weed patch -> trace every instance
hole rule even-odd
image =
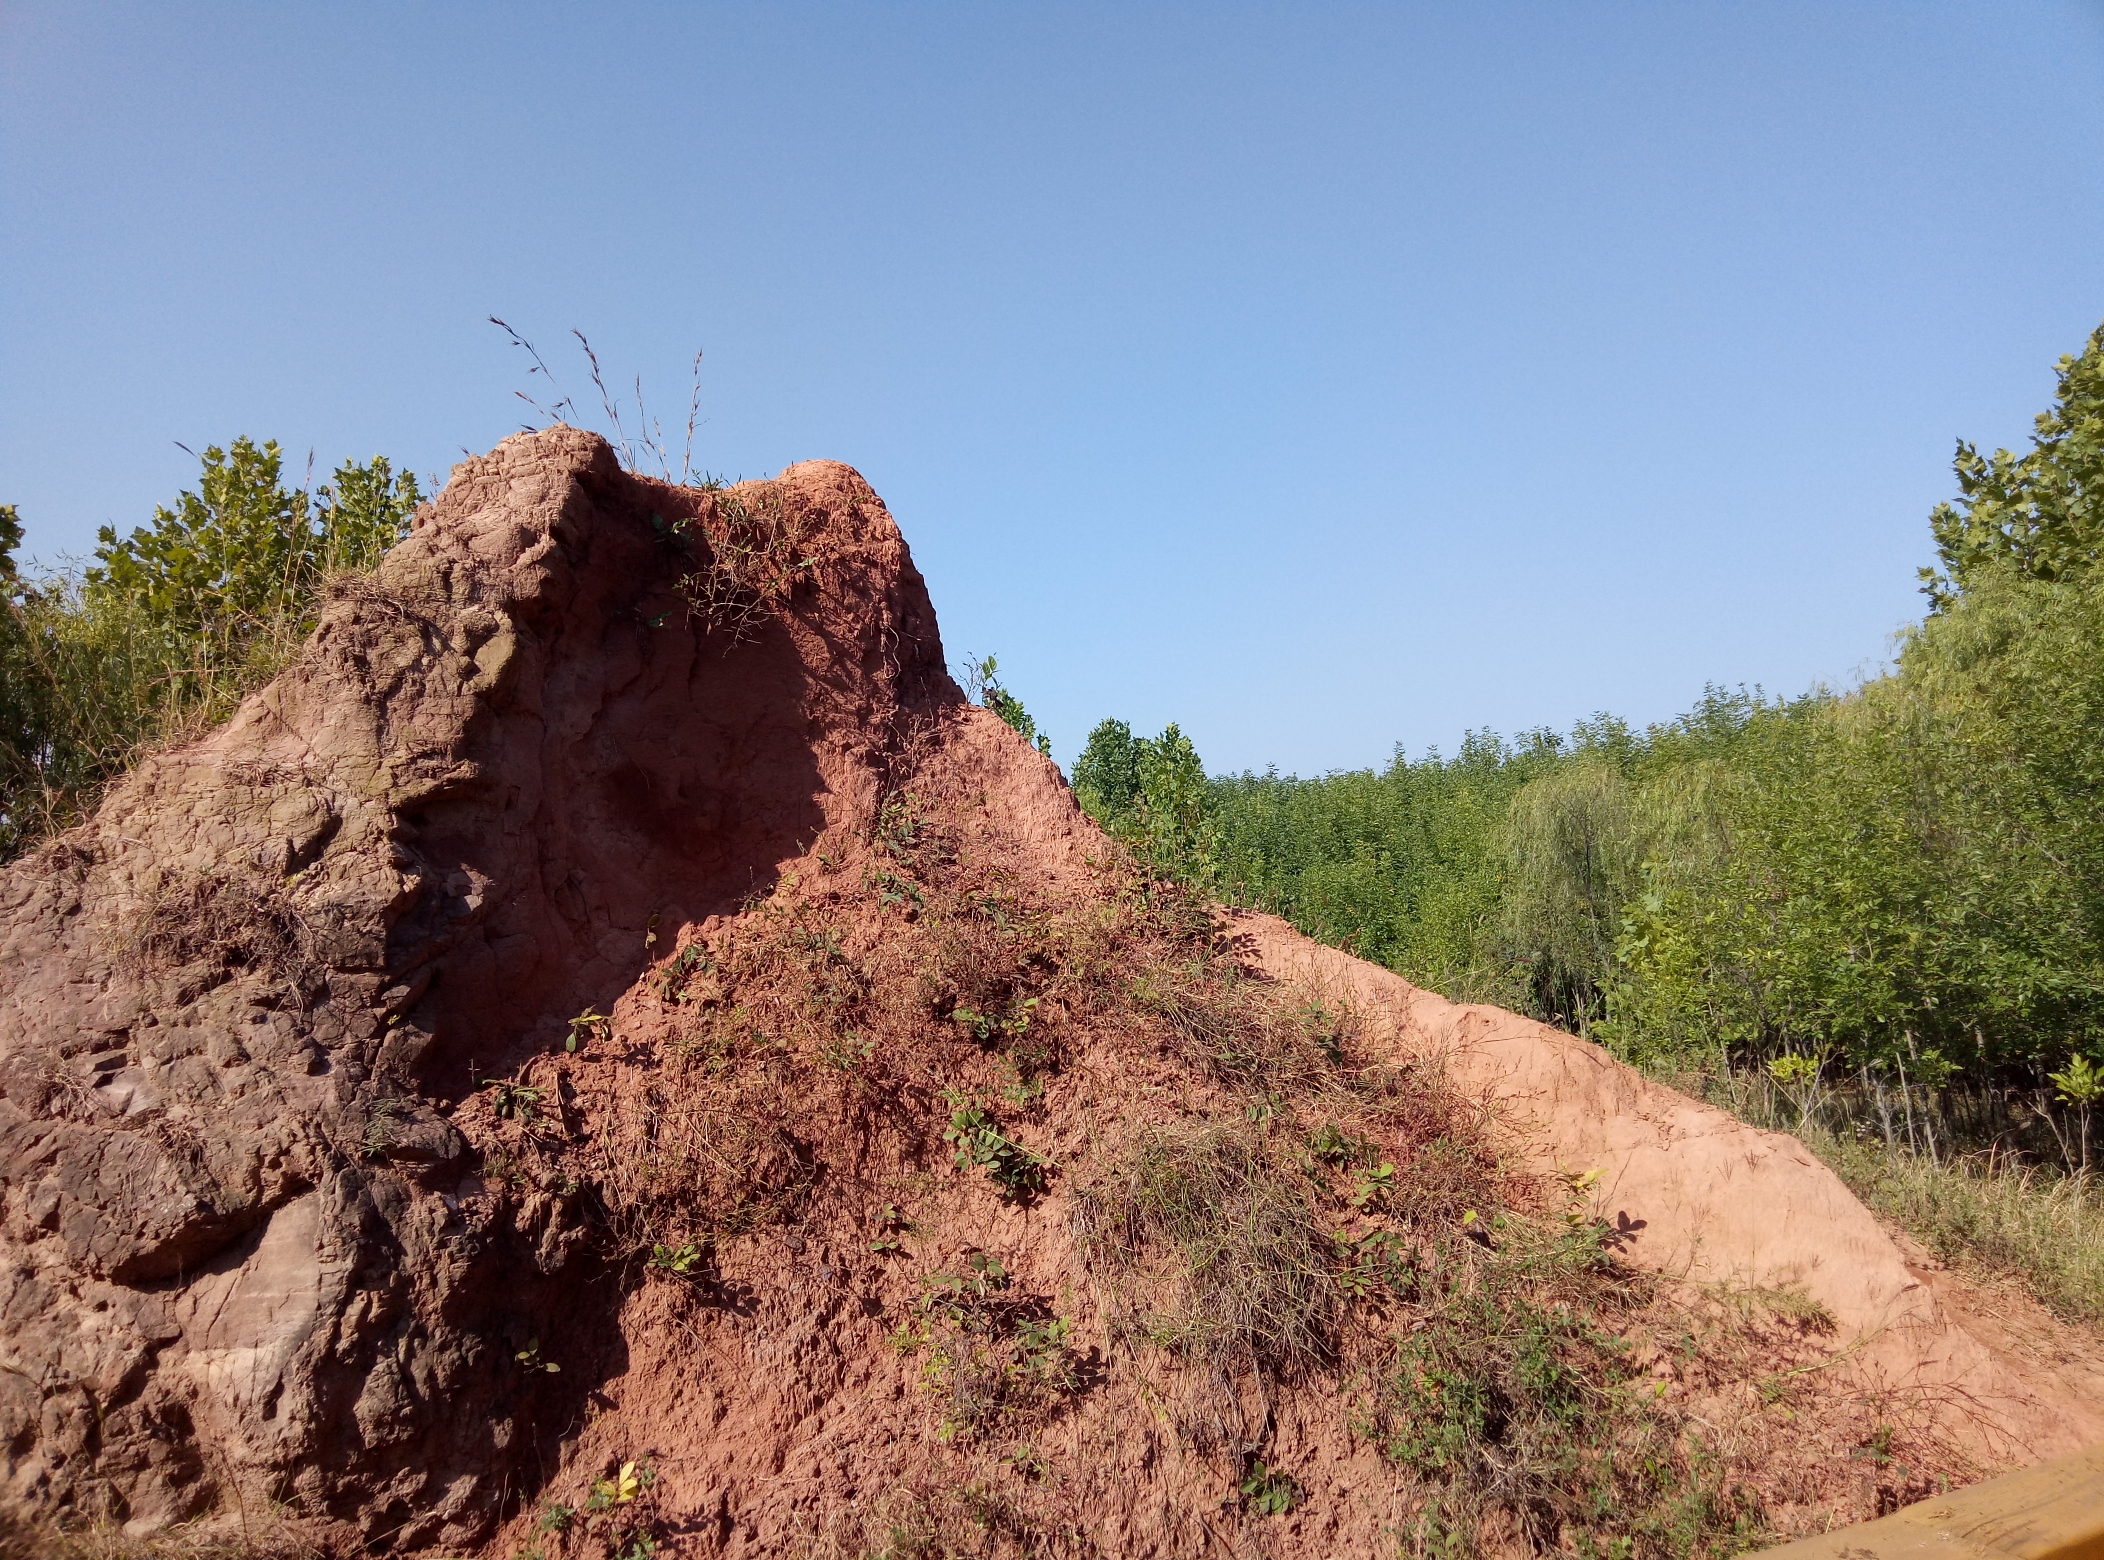
[[[1008,1201],[1027,1204],[1043,1193],[1052,1162],[1009,1136],[984,1110],[951,1091],[947,1097],[953,1108],[949,1124],[941,1135],[954,1146],[955,1161],[960,1169],[983,1168]]]
[[[1094,1183],[1076,1191],[1075,1230],[1084,1250],[1119,1280],[1113,1292],[1124,1292],[1135,1278],[1165,1292],[1162,1305],[1127,1308],[1121,1324],[1136,1335],[1187,1356],[1290,1377],[1318,1369],[1333,1358],[1331,1331],[1339,1307],[1330,1242],[1319,1232],[1304,1181],[1276,1157],[1258,1131],[1233,1124],[1160,1127],[1140,1134]]]
[[[816,560],[807,554],[817,527],[817,516],[797,504],[779,484],[755,482],[741,491],[723,491],[708,496],[696,522],[674,522],[666,528],[668,535],[683,539],[694,525],[701,529],[708,557],[701,567],[680,578],[677,586],[693,617],[710,633],[723,636],[731,645],[753,641],[770,618],[788,604],[799,584],[815,575]]]
[[[1042,1297],[1013,1295],[1011,1278],[1000,1259],[983,1252],[967,1253],[960,1270],[925,1273],[908,1321],[893,1337],[902,1353],[922,1355],[924,1384],[942,1408],[938,1436],[945,1441],[971,1440],[1044,1413],[1083,1388],[1084,1363],[1071,1345],[1071,1323],[1054,1313]]]

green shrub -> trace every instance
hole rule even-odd
[[[30,578],[15,563],[22,532],[15,509],[0,510],[0,793],[0,859],[11,858],[39,838],[78,819],[142,749],[225,717],[242,697],[275,673],[311,630],[323,585],[332,574],[369,569],[405,531],[421,495],[411,473],[395,473],[386,458],[344,465],[311,494],[283,486],[280,448],[242,438],[204,451],[199,485],[124,538],[102,527],[92,563]]]
[[[998,681],[996,656],[989,655],[981,659],[967,661],[966,688],[973,701],[986,707],[1022,736],[1041,754],[1050,755],[1050,739],[1038,731],[1036,724],[1019,699]]]

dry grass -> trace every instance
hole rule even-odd
[[[2049,1307],[2068,1320],[2104,1325],[2104,1193],[2094,1177],[2062,1175],[1981,1155],[1933,1162],[1926,1157],[1872,1143],[1848,1141],[1813,1129],[1800,1134],[1868,1205],[1898,1222],[1952,1265],[2015,1276]]]
[[[1327,1081],[1341,1056],[1342,1038],[1338,1018],[1313,999],[1247,975],[1232,961],[1202,947],[1185,958],[1141,968],[1131,979],[1131,993],[1139,1012],[1158,1021],[1177,1052],[1220,1085],[1233,1089],[1252,1089],[1274,1098],[1305,1092]]]
[[[1334,1247],[1317,1229],[1306,1185],[1257,1130],[1237,1123],[1198,1123],[1150,1128],[1133,1139],[1097,1182],[1076,1192],[1074,1218],[1080,1246],[1112,1274],[1113,1313],[1121,1330],[1180,1353],[1237,1371],[1256,1370],[1282,1379],[1304,1376],[1331,1362],[1340,1297],[1333,1277]],[[1166,1303],[1150,1307],[1135,1297],[1158,1289],[1166,1291]]]
[[[1075,1522],[1048,1521],[1028,1491],[1019,1491],[1007,1468],[991,1464],[972,1468],[971,1473],[940,1478],[928,1475],[904,1480],[895,1488],[836,1513],[800,1550],[800,1560],[1049,1560],[1053,1557],[1094,1557],[1098,1552]]]
[[[274,883],[250,873],[183,877],[161,883],[134,919],[127,952],[164,967],[180,967],[202,959],[266,973],[300,985],[314,969],[313,936],[303,917]]]
[[[2104,1325],[2104,1177],[2063,1173],[2028,1156],[1990,1148],[1983,1152],[1926,1154],[1897,1141],[1887,1146],[1862,1098],[1831,1094],[1808,1121],[1763,1070],[1751,1069],[1723,1077],[1703,1073],[1666,1080],[1768,1130],[1793,1133],[1829,1165],[1868,1206],[1896,1222],[1954,1267],[2015,1278],[2062,1318],[2095,1326]],[[1979,1142],[1991,1119],[1972,1136]]]
[[[789,602],[798,584],[812,574],[816,562],[807,552],[818,527],[818,517],[778,483],[765,482],[711,495],[703,501],[699,523],[709,554],[703,566],[683,576],[677,584],[694,618],[709,632],[722,635],[733,645],[754,640],[767,622]]]

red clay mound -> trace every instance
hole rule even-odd
[[[86,825],[0,877],[0,1516],[150,1534],[181,1521],[327,1549],[510,1556],[1353,1553],[1446,1543],[1519,1554],[1614,1538],[1634,1555],[1847,1519],[2092,1429],[2036,1369],[1980,1344],[1845,1192],[1799,1150],[1645,1083],[1580,1042],[1488,1009],[1457,1009],[1259,917],[1228,924],[1136,873],[1078,811],[1054,768],[949,682],[925,589],[884,506],[852,470],[817,461],[717,494],[632,477],[597,437],[557,427],[468,462],[373,577],[342,587],[303,658],[209,739],[148,761]]]
[[[501,1208],[458,1198],[467,1147],[441,1110],[524,1053],[561,1043],[570,1017],[625,990],[650,958],[649,931],[733,909],[833,819],[872,812],[894,727],[913,713],[956,705],[923,586],[881,501],[845,466],[811,462],[745,495],[745,505],[626,477],[597,437],[558,428],[468,462],[385,565],[332,602],[304,658],[204,742],[148,761],[83,828],[7,871],[0,898],[0,1171],[6,1186],[0,1432],[11,1504],[119,1514],[137,1524],[196,1515],[245,1475],[403,1544],[475,1539],[546,1446],[496,1343],[517,1320],[613,1303],[544,1269]],[[708,564],[721,551],[719,628],[692,619],[675,583]],[[740,581],[738,549],[784,538],[801,551]]]

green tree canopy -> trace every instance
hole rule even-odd
[[[104,526],[90,567],[30,574],[13,557],[23,537],[14,507],[0,507],[0,861],[81,815],[107,781],[127,767],[142,746],[217,719],[282,665],[313,626],[322,584],[332,572],[369,569],[404,532],[421,495],[414,477],[381,458],[342,465],[313,493],[285,488],[279,445],[242,438],[204,452],[199,484],[124,538]]]
[[[138,527],[121,540],[112,527],[102,527],[85,587],[92,603],[124,602],[140,615],[148,629],[197,642],[223,659],[239,653],[258,626],[311,599],[324,575],[337,570],[370,568],[404,533],[421,496],[413,473],[395,474],[385,457],[344,465],[313,495],[284,487],[280,446],[240,437],[226,450],[211,445],[204,452],[198,491],[183,490],[173,508],[157,506],[151,527]]]
[[[2091,569],[2104,554],[2104,325],[2098,326],[2079,355],[2062,356],[2057,366],[2058,391],[2053,407],[2037,417],[2032,451],[2020,456],[2002,448],[1985,457],[1971,443],[1960,440],[1954,462],[1960,498],[1937,506],[1930,520],[1942,569],[1923,569],[1920,576],[1936,610],[1945,610],[1989,568],[2004,568],[2038,580],[2058,580]]]

